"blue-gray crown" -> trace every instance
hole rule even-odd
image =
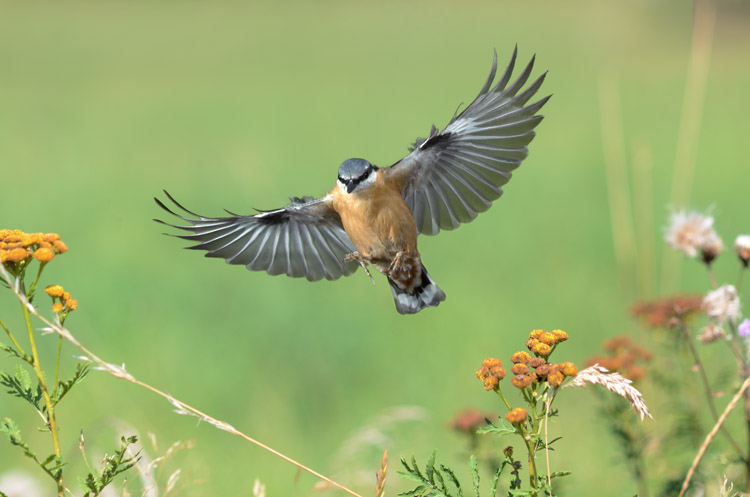
[[[367,161],[368,160],[357,158],[353,158],[345,161],[341,164],[338,173],[338,178],[345,184],[349,182],[364,179],[373,168],[372,164]]]

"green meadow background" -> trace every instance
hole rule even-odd
[[[0,2],[0,227],[59,232],[71,250],[46,269],[43,284],[62,283],[80,302],[66,324],[85,345],[113,364],[125,363],[129,372],[366,495],[371,493],[383,448],[391,452],[390,496],[407,486],[395,475],[398,457],[415,453],[422,462],[435,447],[443,461],[465,470],[465,441],[445,427],[456,411],[469,405],[500,412],[498,399],[483,390],[473,373],[487,355],[508,359],[533,328],[564,328],[572,337],[555,355],[582,366],[605,338],[638,328],[626,312],[634,299],[682,290],[705,291],[709,284],[702,268],[662,249],[662,228],[668,217],[691,47],[693,6],[683,1],[571,2],[443,1],[328,2],[138,1]],[[360,156],[384,167],[400,159],[414,138],[428,134],[432,122],[443,128],[460,102],[469,103],[485,81],[495,48],[502,67],[517,43],[521,67],[536,52],[535,76],[550,70],[539,97],[552,93],[528,157],[491,210],[456,231],[419,239],[423,260],[448,297],[441,306],[410,317],[396,314],[387,282],[377,274],[375,288],[361,272],[340,281],[312,283],[248,271],[182,248],[184,241],[167,237],[152,218],[167,219],[151,199],[166,189],[189,208],[207,215],[281,207],[291,195],[322,195],[333,186],[341,161]],[[81,429],[92,461],[115,444],[116,433],[155,434],[161,451],[177,440],[195,440],[195,448],[179,455],[169,471],[182,468],[183,496],[250,495],[254,478],[261,478],[271,496],[309,495],[316,480],[263,450],[195,419],[174,414],[167,401],[96,371],[59,407],[58,416],[71,489],[84,467],[77,448]],[[750,232],[748,140],[750,133],[750,7],[740,1],[717,4],[703,109],[695,141],[695,168],[689,202],[672,207],[713,208],[718,230],[730,247],[736,234]],[[587,390],[562,394],[552,434],[562,434],[552,465],[573,471],[559,489],[565,495],[632,496],[637,490]],[[641,262],[617,270],[609,198],[630,198],[639,231],[639,257],[655,259],[636,289],[631,280]],[[625,171],[608,191],[602,122],[602,90],[622,111],[607,114],[622,130]],[[17,420],[37,450],[46,451],[50,442],[22,403],[0,395],[0,414]],[[18,449],[0,442],[0,474],[17,469],[36,475],[51,493],[53,487]],[[0,316],[18,328],[18,308],[8,292],[0,292]],[[737,264],[728,255],[717,264],[719,280],[734,281]],[[634,157],[646,150],[646,174],[632,182]],[[56,339],[42,338],[49,368]],[[63,348],[65,369],[73,368],[75,349]],[[658,407],[660,392],[649,392],[645,401]],[[660,278],[665,262],[675,276]],[[0,370],[16,367],[3,356]],[[159,455],[146,443],[147,457]]]

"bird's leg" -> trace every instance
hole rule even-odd
[[[369,264],[372,262],[370,257],[364,256],[357,251],[354,252],[347,254],[344,258],[343,262],[346,263],[353,261],[357,261],[363,269],[365,273],[371,280],[374,286],[375,282],[367,266]]]

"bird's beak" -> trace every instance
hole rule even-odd
[[[349,194],[353,191],[356,186],[357,185],[353,182],[355,181],[348,181],[346,184],[346,189]]]

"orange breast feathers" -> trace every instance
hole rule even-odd
[[[361,255],[371,258],[375,261],[391,261],[399,251],[418,256],[417,245],[417,230],[412,214],[395,185],[385,179],[383,171],[379,169],[375,182],[361,192],[355,191],[348,195],[337,186],[331,191],[334,198],[333,206],[341,218],[344,228]]]

